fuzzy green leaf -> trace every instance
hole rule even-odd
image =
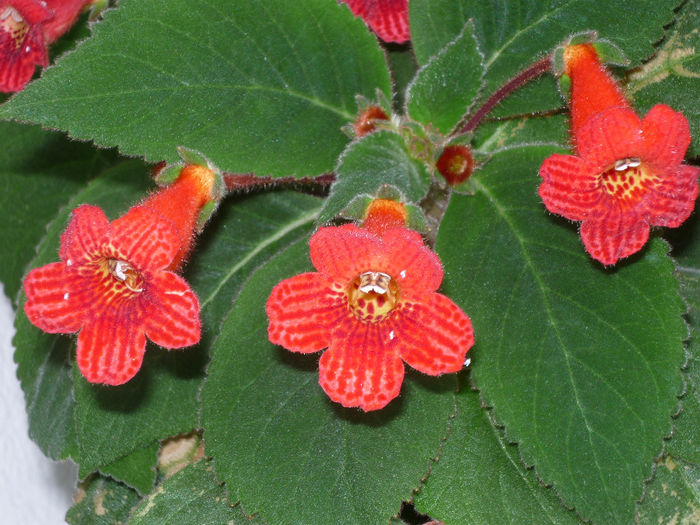
[[[641,253],[607,271],[588,257],[574,227],[547,214],[536,193],[538,164],[554,149],[540,145],[496,153],[475,179],[476,195],[472,197],[453,196],[439,231],[437,249],[447,270],[443,288],[472,318],[477,342],[472,352],[473,379],[488,406],[493,406],[496,420],[505,426],[507,439],[518,443],[524,462],[534,467],[544,483],[552,483],[566,505],[572,506],[586,519],[604,523],[628,523],[633,520],[636,500],[640,498],[654,458],[662,451],[662,438],[671,431],[671,415],[676,412],[682,384],[679,370],[685,360],[682,342],[688,332],[681,318],[684,310],[665,243],[655,239]]]
[[[310,269],[307,243],[305,238],[296,242],[253,275],[241,292],[215,343],[206,381],[201,392],[205,449],[213,457],[217,478],[225,483],[231,502],[240,501],[246,512],[259,514],[268,523],[370,523],[385,522],[398,511],[402,500],[410,498],[412,490],[427,472],[429,459],[437,453],[441,436],[445,434],[448,418],[454,409],[453,391],[456,385],[454,377],[432,378],[409,373],[404,381],[401,397],[382,410],[368,413],[344,408],[330,401],[318,384],[318,355],[298,355],[272,345],[267,340],[267,319],[264,308],[270,290],[279,280]]]
[[[447,442],[443,445],[440,458],[432,467],[430,475],[413,501],[419,511],[447,523],[491,524],[500,523],[530,523],[559,525],[581,523],[572,511],[566,509],[551,488],[544,488],[538,481],[533,470],[524,468],[517,447],[506,441],[501,430],[494,427],[487,410],[483,408],[477,392],[465,385],[457,400],[457,415],[452,424]]]
[[[319,217],[320,222],[328,221],[345,209],[356,196],[363,194],[375,196],[383,185],[390,185],[398,189],[409,202],[417,202],[426,194],[430,180],[430,174],[425,163],[416,158],[417,152],[425,144],[417,138],[413,150],[399,134],[389,131],[377,131],[350,145],[342,156],[336,171],[336,181],[331,188],[330,194]]]
[[[411,0],[410,20],[412,41],[419,64],[425,64],[460,33],[468,19],[474,19],[476,37],[483,54],[487,71],[485,76],[486,86],[481,95],[484,99],[524,68],[552,50],[574,33],[593,30],[622,49],[633,65],[637,65],[654,53],[652,45],[664,36],[663,27],[674,19],[673,9],[682,2],[678,0],[608,2],[603,7],[586,0],[556,0],[548,2],[528,2],[517,0],[502,2],[485,2],[478,0]],[[494,114],[506,115],[551,109],[562,105],[553,76],[547,75],[539,81],[517,92],[502,103]]]
[[[667,457],[656,468],[653,481],[647,486],[645,497],[638,509],[638,523],[647,524],[691,524],[700,522],[700,510],[697,505],[700,500],[700,466]]]
[[[347,8],[325,0],[297,0],[293,2],[230,0],[193,1],[189,0],[122,0],[117,9],[107,11],[103,22],[94,26],[94,35],[0,109],[0,116],[33,122],[69,131],[72,136],[93,141],[104,146],[118,145],[122,152],[155,161],[178,161],[176,147],[182,145],[201,151],[222,170],[277,175],[314,175],[331,170],[347,139],[339,128],[355,118],[357,93],[372,98],[378,88],[389,97],[390,79],[383,54],[360,20],[354,18]]]
[[[160,446],[160,442],[156,442],[148,446],[136,449],[130,454],[100,468],[101,473],[123,483],[139,492],[141,494],[148,494],[153,488],[156,481],[156,473],[157,457]]]
[[[117,481],[98,475],[93,475],[81,485],[80,490],[76,497],[76,503],[67,511],[66,520],[70,525],[119,525],[126,524],[129,520],[129,516],[132,509],[139,501],[139,496],[136,491]]]
[[[115,160],[115,155],[108,152],[98,151],[86,144],[70,141],[60,134],[45,131],[35,126],[28,126],[7,122],[0,122],[0,140],[3,146],[0,152],[0,209],[5,210],[0,226],[0,278],[4,285],[5,293],[15,302],[19,288],[19,284],[29,262],[35,255],[35,248],[39,241],[46,233],[46,225],[68,201],[91,177],[95,177]]]
[[[460,122],[480,90],[484,71],[482,58],[475,39],[473,23],[469,22],[464,27],[459,36],[428,61],[420,70],[408,89],[407,96],[407,112],[411,118],[425,125],[430,124],[443,134],[447,134]]]
[[[22,310],[19,310],[15,324],[17,332],[13,342],[16,349],[14,358],[18,366],[17,374],[26,397],[29,420],[29,434],[47,456],[54,458],[77,457],[77,446],[75,433],[73,388],[70,364],[75,343],[73,337],[46,334],[30,324]],[[129,202],[135,201],[146,189],[143,164],[139,161],[128,161],[116,166],[76,193],[49,226],[46,236],[39,246],[36,256],[29,265],[33,268],[58,260],[59,237],[67,225],[69,213],[78,205],[85,202],[101,203],[109,215],[125,210]],[[19,304],[23,304],[24,298],[21,294]]]
[[[252,519],[245,515],[239,507],[232,507],[227,503],[224,488],[215,481],[211,462],[204,460],[190,465],[162,483],[155,492],[145,499],[135,508],[129,521],[131,525],[172,524],[248,524],[263,523],[258,519]]]
[[[230,308],[232,300],[249,274],[264,260],[276,251],[289,235],[304,235],[313,224],[320,202],[316,197],[290,193],[259,195],[225,203],[205,230],[185,275],[200,298],[201,317],[205,328],[200,344],[191,348],[169,351],[149,346],[142,369],[133,380],[119,387],[106,387],[87,383],[75,369],[76,418],[80,448],[80,473],[84,475],[129,453],[133,450],[170,436],[187,432],[198,427],[199,404],[197,394],[202,380],[210,346],[217,333],[222,318]],[[230,242],[231,231],[235,236],[235,242]]]

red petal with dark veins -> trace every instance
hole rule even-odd
[[[110,229],[110,223],[102,210],[96,206],[88,205],[82,205],[72,211],[72,217],[66,229],[61,238],[60,258],[65,262],[68,268],[78,266],[102,257]]]
[[[79,330],[85,317],[84,305],[77,304],[70,287],[63,263],[53,263],[31,270],[24,280],[24,289],[27,299],[24,308],[26,315],[33,324],[42,330],[49,333],[72,333]]]
[[[443,276],[443,269],[439,257],[424,244],[421,237],[417,232],[404,228],[394,228],[386,232],[383,237],[384,250],[371,256],[373,268],[389,275],[397,281],[401,289],[412,293],[421,292],[433,292],[440,286]]]
[[[649,223],[654,226],[677,227],[685,221],[693,211],[698,193],[698,176],[700,172],[700,168],[687,165],[680,165],[674,172],[666,173],[666,177],[661,182],[657,183],[644,203],[649,215]]]
[[[274,344],[278,344],[291,351],[306,353],[318,351],[329,346],[330,332],[342,318],[347,318],[351,315],[347,309],[344,289],[330,278],[319,273],[304,273],[282,281],[273,288],[266,305],[266,312],[269,319],[268,338]]]
[[[0,91],[7,93],[21,91],[33,76],[37,65],[44,67],[48,65],[48,55],[41,31],[32,27],[18,47],[14,39],[8,33],[0,31]]]
[[[561,215],[571,220],[579,221],[591,216],[600,216],[605,212],[598,209],[604,202],[604,194],[597,177],[586,170],[585,165],[581,158],[568,155],[553,154],[545,160],[540,168],[539,173],[543,180],[538,191],[541,198],[546,207],[550,212]]]
[[[86,322],[78,336],[77,351],[77,361],[80,371],[89,382],[119,385],[129,381],[140,369],[143,359],[146,341],[140,315],[129,301],[111,305],[110,309],[102,310],[102,314]]]
[[[385,252],[379,237],[353,224],[347,224],[339,227],[322,227],[311,238],[309,242],[311,260],[317,270],[341,282],[349,282],[361,273],[370,270],[369,256],[382,257]],[[379,268],[373,271],[381,271]]]
[[[340,403],[346,407],[359,407],[366,411],[381,409],[399,394],[404,374],[404,366],[396,350],[396,340],[391,340],[387,331],[382,328],[382,323],[366,324],[356,321],[351,330],[344,334],[335,332],[329,349],[322,355],[319,365],[319,383],[332,400]]]
[[[443,294],[433,293],[419,301],[406,303],[398,313],[391,318],[394,339],[398,341],[400,357],[408,364],[423,373],[434,375],[456,372],[462,369],[467,351],[474,345],[474,335],[471,320],[458,306]]]
[[[576,137],[576,144],[578,152],[589,167],[590,172],[601,173],[613,166],[616,161],[630,157],[645,158],[646,146],[641,129],[641,120],[630,108],[613,107],[603,111],[589,118],[586,122],[582,124]]]
[[[645,160],[657,168],[664,169],[678,165],[682,162],[691,139],[688,121],[682,114],[665,105],[660,104],[653,107],[644,118],[641,123],[647,151]]]
[[[408,15],[408,0],[344,0],[355,15],[361,17],[365,22],[383,41],[400,43],[410,39],[410,35]]]
[[[139,271],[166,269],[180,249],[180,239],[176,230],[172,223],[150,208],[139,206],[134,206],[126,214],[112,223],[112,233],[111,244],[118,256],[122,257]]]
[[[193,345],[199,342],[201,334],[201,325],[199,315],[199,302],[196,296],[184,279],[178,275],[170,272],[162,271],[155,274],[148,279],[140,300],[145,319],[145,330],[147,337],[157,344],[168,349],[185,347]]]
[[[650,228],[648,223],[640,219],[633,213],[621,213],[619,209],[615,206],[602,221],[584,221],[581,226],[580,232],[582,240],[587,251],[593,258],[606,265],[613,265],[620,259],[633,254],[640,250],[648,240]]]

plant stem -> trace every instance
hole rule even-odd
[[[228,191],[232,193],[247,193],[257,191],[280,189],[294,189],[303,191],[314,194],[326,194],[329,187],[335,180],[335,175],[332,173],[323,174],[315,177],[307,177],[299,178],[291,176],[285,177],[257,176],[253,174],[239,174],[223,173],[223,177]]]
[[[551,55],[547,55],[519,73],[491,95],[485,102],[467,122],[458,134],[462,134],[470,132],[474,130],[488,113],[507,96],[527,83],[538,77],[551,69]]]

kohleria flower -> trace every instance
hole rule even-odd
[[[47,46],[65,33],[72,26],[81,10],[92,0],[14,0],[6,1],[0,0],[0,92],[12,92],[21,90],[33,76],[36,64],[43,67],[48,66],[48,57]]]
[[[690,142],[689,125],[684,116],[665,105],[655,105],[642,120],[630,107],[620,90],[601,64],[594,47],[588,43],[569,46],[564,53],[565,74],[571,78],[571,128],[577,156],[555,154],[546,159],[539,170],[542,178],[539,194],[548,210],[574,221],[581,221],[580,234],[586,250],[595,259],[608,266],[639,251],[648,240],[651,226],[677,227],[691,215],[698,192],[698,168],[681,163]]]
[[[425,246],[419,234],[405,227],[405,212],[397,219],[392,210],[391,201],[373,201],[362,228],[353,224],[320,228],[310,239],[310,255],[317,272],[305,273],[286,279],[274,287],[265,307],[269,318],[268,336],[270,341],[292,351],[306,353],[327,349],[320,358],[320,384],[331,399],[347,407],[359,407],[366,411],[381,409],[399,394],[404,375],[404,361],[417,370],[432,375],[456,372],[463,367],[466,353],[474,342],[470,318],[447,297],[436,292],[444,275],[438,256]]]
[[[141,367],[147,338],[167,349],[191,346],[200,340],[199,302],[197,298],[183,278],[175,273],[190,247],[198,214],[202,207],[212,200],[213,173],[202,166],[186,166],[176,182],[133,207],[122,217],[110,223],[100,208],[85,204],[74,210],[67,228],[61,237],[60,262],[34,269],[25,277],[24,288],[27,299],[24,309],[30,322],[48,333],[78,333],[77,350],[77,366],[89,382],[119,385],[131,379]]]
[[[408,0],[340,0],[348,5],[355,16],[361,17],[370,28],[384,41],[400,43],[408,41],[410,37],[408,14]]]

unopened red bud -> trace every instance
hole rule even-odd
[[[362,112],[355,121],[354,126],[355,133],[357,137],[361,137],[372,132],[376,129],[375,122],[378,120],[388,120],[389,117],[383,109],[377,106],[370,106]]]
[[[473,157],[469,148],[463,145],[453,145],[445,147],[436,164],[437,169],[443,176],[449,184],[453,186],[462,183],[468,179],[472,172],[473,168]]]

